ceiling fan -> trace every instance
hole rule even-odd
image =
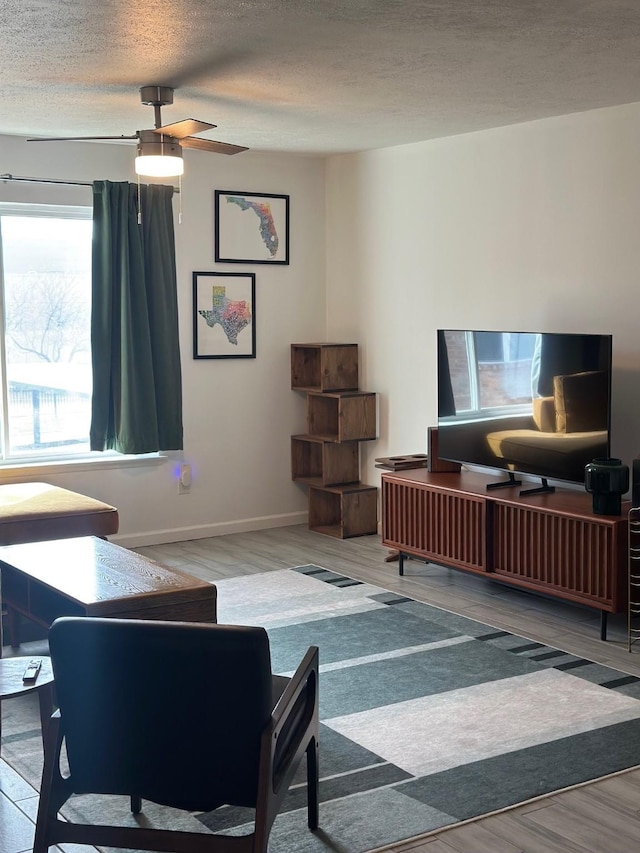
[[[184,170],[182,148],[191,148],[216,153],[232,155],[247,150],[246,147],[205,139],[200,139],[192,135],[216,128],[214,124],[193,119],[187,119],[163,126],[161,118],[161,107],[172,104],[174,88],[166,86],[144,86],[139,89],[142,104],[153,106],[155,118],[155,128],[137,131],[135,135],[33,138],[27,142],[54,141],[124,140],[138,140],[135,168],[137,174],[146,176],[161,177],[177,176],[183,174]]]

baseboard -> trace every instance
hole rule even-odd
[[[284,527],[308,523],[308,515],[307,511],[296,512],[272,516],[260,517],[210,524],[133,533],[123,533],[108,537],[109,540],[121,546],[129,548],[199,539],[271,528]]]

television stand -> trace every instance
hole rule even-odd
[[[507,480],[504,480],[495,482],[491,482],[486,485],[487,491],[492,490],[509,487],[521,484],[523,482],[519,479],[516,479],[513,473],[509,472]]]
[[[486,489],[496,478],[475,472],[436,473],[415,469],[382,473],[382,545],[399,552],[399,573],[403,575],[405,558],[414,558],[473,573],[505,584],[589,607],[600,613],[600,636],[606,640],[607,614],[625,612],[627,605],[627,514],[630,503],[624,502],[620,517],[593,514],[591,495],[579,490],[559,489],[552,493],[545,491],[523,497],[508,490],[493,492]]]
[[[548,493],[552,493],[555,492],[555,487],[549,485],[546,478],[541,478],[541,486],[521,490],[519,493],[520,496]]]

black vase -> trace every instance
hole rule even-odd
[[[616,458],[595,458],[585,466],[585,487],[588,492],[593,494],[593,513],[601,515],[621,515],[622,495],[629,489],[629,467]]]

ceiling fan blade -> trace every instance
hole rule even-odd
[[[200,139],[193,137],[188,137],[181,140],[181,146],[185,148],[191,148],[216,153],[232,155],[248,150],[248,148],[241,146],[210,140]]]
[[[194,134],[203,132],[215,128],[216,125],[193,119],[187,119],[160,127],[155,129],[156,133],[165,135],[179,139],[183,139]]]
[[[137,134],[129,136],[124,135],[112,136],[89,136],[67,137],[54,137],[48,138],[44,137],[34,138],[30,138],[25,141],[29,142],[36,142],[43,141],[47,142],[54,141],[80,141],[103,140],[133,140],[138,138]]]

